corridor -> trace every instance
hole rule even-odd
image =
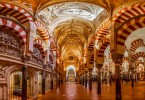
[[[79,85],[81,84],[71,83],[67,83],[62,85],[61,84],[60,88],[59,88],[55,90],[46,92],[46,95],[40,95],[38,99],[39,100],[115,100],[115,86],[114,82],[111,86],[103,84],[102,87],[102,94],[100,95],[98,95],[96,89],[97,89],[96,84],[96,83],[93,84],[93,88],[91,92],[87,87],[87,89],[83,86]],[[136,83],[134,88],[131,87],[131,83],[122,83],[122,100],[145,100],[145,82],[143,81],[139,81],[141,82]]]

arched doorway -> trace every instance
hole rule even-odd
[[[67,68],[66,77],[68,82],[75,82],[76,80],[76,68],[75,67],[71,65],[72,66],[68,66]]]
[[[22,92],[22,71],[18,68],[19,69],[15,68],[17,69],[11,72],[13,73],[10,73],[10,77],[9,80],[10,78],[9,84],[10,82],[9,87],[10,100],[17,99],[17,100],[21,100]],[[33,97],[34,92],[33,94],[34,90],[34,86],[33,88],[32,86],[34,82],[33,83],[34,79],[33,81],[34,78],[32,74],[32,72],[31,74],[28,70],[27,79],[27,96],[29,99],[32,95]]]
[[[22,72],[19,70],[12,72],[10,76],[10,99],[20,99],[22,94],[22,90],[21,92],[22,86]]]
[[[42,73],[39,73],[38,76],[38,94],[41,94],[42,92]]]

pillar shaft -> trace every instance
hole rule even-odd
[[[24,66],[22,69],[22,100],[27,100],[27,66]]]
[[[80,79],[81,81],[80,75],[77,74],[77,84],[80,84]]]
[[[87,87],[87,71],[85,74],[85,87]]]
[[[101,94],[101,72],[99,68],[98,73],[98,80],[97,93],[100,94]]]
[[[89,73],[89,89],[92,90],[92,70],[90,70]]]
[[[84,79],[84,74],[82,77],[82,85],[83,87],[85,82]]]
[[[44,69],[42,77],[42,94],[45,94],[45,69]]]
[[[120,75],[120,64],[116,63],[115,64],[116,68],[115,66],[116,79],[116,100],[122,100],[121,97],[121,88]]]
[[[120,69],[122,62],[123,55],[121,54],[115,54],[113,59],[115,63],[115,72],[116,78],[115,76],[116,82],[116,100],[122,100],[121,91],[121,80]]]
[[[58,87],[60,87],[61,81],[61,77],[59,73],[58,82]]]
[[[63,84],[63,76],[61,74],[61,84]]]
[[[51,84],[50,82],[51,87],[50,87],[52,91],[53,89],[53,77],[51,77]]]

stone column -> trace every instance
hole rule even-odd
[[[27,64],[30,59],[30,57],[26,55],[24,55],[23,54],[22,59],[25,65],[22,67],[22,96],[21,94],[22,100],[27,100],[27,76],[28,78],[27,70],[27,66],[28,68]]]
[[[87,89],[87,72],[85,72],[85,86]]]
[[[53,90],[53,75],[51,75],[50,84],[50,89]]]
[[[98,69],[98,79],[97,92],[99,94],[101,94],[101,69],[102,65],[97,65],[101,67],[99,68]]]
[[[115,76],[116,84],[116,100],[122,100],[121,91],[121,81],[120,68],[122,64],[122,60],[123,56],[122,54],[114,54],[113,57],[112,57],[115,63],[115,74],[116,78]]]
[[[92,69],[89,69],[89,89],[92,90]]]
[[[80,73],[80,79],[79,84],[82,84],[82,75]]]
[[[6,83],[3,87],[4,93],[3,98],[4,96],[4,100],[7,100],[8,96],[7,95],[7,87]]]
[[[134,66],[132,69],[132,79],[131,84],[132,82],[131,86],[134,87],[135,79],[135,74],[136,72]]]
[[[82,86],[84,86],[85,82],[85,78],[83,73],[82,78]]]
[[[65,77],[61,75],[61,84],[63,84],[63,77]]]
[[[0,84],[0,100],[4,99],[1,97],[3,97],[3,93],[2,84]]]
[[[61,76],[59,73],[58,81],[58,85],[60,88],[61,80],[60,82]]]
[[[79,74],[77,74],[77,84],[79,84],[81,79]]]
[[[42,94],[45,94],[45,84],[46,72],[46,65],[43,65],[43,71],[42,75],[43,73],[42,78]]]
[[[22,71],[22,100],[27,100],[27,66],[23,66]]]

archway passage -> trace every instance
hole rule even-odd
[[[66,78],[68,82],[75,82],[76,80],[76,68],[73,66],[71,65],[67,67]]]

